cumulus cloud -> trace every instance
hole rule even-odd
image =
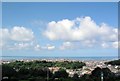
[[[29,47],[27,46],[31,46],[27,43],[25,42],[32,42],[34,38],[34,34],[33,31],[24,27],[16,26],[14,26],[14,27],[10,29],[6,28],[1,28],[0,31],[0,48],[11,49],[25,49]],[[22,42],[24,43],[21,43]]]
[[[64,43],[60,46],[60,50],[71,49],[75,46],[70,42],[62,42]]]
[[[79,43],[83,46],[89,47],[93,47],[96,44],[100,46],[101,47],[106,48],[110,47],[109,42],[113,43],[113,45],[112,47],[116,48],[115,46],[117,44],[114,42],[118,41],[118,29],[114,27],[112,27],[105,23],[97,24],[91,17],[87,16],[85,17],[81,17],[81,18],[79,17],[73,20],[65,19],[58,21],[53,21],[49,22],[46,29],[43,33],[43,35],[47,37],[48,39],[53,40],[58,40],[74,42],[81,42]],[[67,48],[71,48],[71,46],[66,46],[66,44],[64,44],[59,48],[63,49]],[[115,45],[114,44],[115,43]]]
[[[113,42],[112,45],[113,48],[118,48],[118,44],[119,45],[117,41],[115,42]],[[120,42],[119,41],[119,43],[120,43]]]
[[[24,49],[30,49],[32,47],[31,43],[26,43],[21,42],[17,43],[13,43],[15,44],[13,46],[9,46],[9,48],[7,49],[12,50],[24,50],[22,49],[26,50]]]
[[[10,37],[9,30],[6,28],[2,29],[0,29],[0,48],[1,48],[5,45],[7,41]]]
[[[4,40],[4,42],[7,38],[8,40],[10,36],[9,37],[10,33],[9,35],[9,30],[6,28],[2,29],[0,29],[0,40]]]
[[[35,38],[34,33],[32,30],[25,27],[18,26],[14,26],[14,27],[10,29],[6,28],[1,28],[0,31],[0,48],[4,48],[3,47],[6,49],[13,50],[24,50],[28,49],[37,50],[51,50],[55,49],[55,46],[48,44],[45,46],[41,46],[35,42],[37,39],[35,41],[34,38]]]
[[[103,23],[99,29],[101,30],[98,31],[100,35],[100,39],[103,41],[110,41],[111,42],[119,40],[118,39],[118,29],[117,28],[109,27],[108,25],[104,24]]]
[[[48,39],[53,41],[54,40],[62,40],[63,42],[63,44],[62,45],[58,47],[60,50],[71,49],[76,48],[74,49],[89,47],[99,46],[103,48],[118,48],[118,29],[114,27],[112,27],[105,23],[97,24],[91,17],[87,16],[79,18],[81,17],[76,18],[73,20],[65,19],[58,21],[52,21],[47,24],[47,28],[43,31],[43,35],[48,38]],[[42,46],[40,45],[35,43],[34,45],[29,44],[28,42],[30,42],[34,40],[35,36],[34,37],[34,32],[32,30],[25,27],[18,26],[14,26],[14,27],[9,29],[7,28],[1,28],[0,31],[0,48],[4,46],[7,42],[11,43],[11,41],[15,43],[14,44],[11,48],[11,46],[8,46],[12,49],[26,49],[31,48],[35,50],[53,50],[57,48],[57,47],[53,45],[49,44],[45,45],[46,46]]]
[[[81,45],[83,45],[83,47],[91,47],[89,48],[94,47],[94,45],[98,44],[98,41],[97,41],[93,39],[94,40],[87,40],[81,41]]]
[[[34,37],[32,30],[28,29],[24,27],[20,27],[17,26],[13,27],[14,28],[10,31],[11,37],[11,39],[17,41],[31,41]]]
[[[118,32],[117,33],[117,28],[110,27],[110,26],[104,23],[103,23],[100,25],[96,24],[94,20],[90,19],[92,18],[88,16],[87,17],[79,18],[73,19],[75,20],[64,19],[60,21],[53,21],[49,22],[47,28],[43,33],[45,36],[51,40],[63,40],[67,41],[65,40],[72,41],[79,41],[90,40],[94,40],[92,39],[99,41],[115,41],[117,40],[117,36]]]
[[[55,49],[55,46],[48,46],[47,48],[48,50],[52,50]]]
[[[34,36],[33,32],[31,32],[33,31],[24,27],[14,26],[16,27],[14,27],[11,29],[4,28],[0,29],[0,39],[4,41],[8,40],[21,41],[29,41],[33,40]]]
[[[36,45],[35,45],[34,49],[37,51],[41,50],[41,48],[39,44],[38,44]]]
[[[45,46],[40,47],[43,49],[52,50],[56,49],[55,48],[55,46],[53,45],[48,44]]]
[[[45,46],[41,46],[38,44],[33,48],[37,51],[42,50],[54,50],[55,48],[55,46],[53,45],[48,44]]]
[[[102,48],[109,48],[109,44],[108,44],[104,42],[104,43],[101,44]]]

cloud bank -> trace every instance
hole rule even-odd
[[[10,40],[17,41],[29,41],[33,40],[34,37],[33,32],[33,31],[24,27],[14,26],[13,28],[9,30],[10,29],[4,28],[0,29],[0,38],[4,40],[4,41],[8,39]]]
[[[98,45],[98,47],[107,48],[118,48],[118,29],[114,27],[112,27],[105,23],[97,24],[91,17],[87,16],[85,17],[78,17],[73,20],[65,19],[58,21],[53,21],[49,22],[46,29],[43,33],[43,35],[49,39],[50,40],[55,41],[60,40],[64,41],[63,45],[60,46],[60,49],[63,49],[70,48],[70,49],[74,47],[74,42],[80,42],[79,44],[83,47],[93,47]],[[79,45],[78,47],[80,47]]]
[[[45,30],[43,34],[45,35],[43,36],[45,36],[51,40],[57,40],[72,41],[78,41],[93,40],[93,39],[97,41],[117,41],[118,37],[117,38],[118,34],[117,36],[118,32],[118,29],[116,28],[111,27],[108,25],[104,23],[103,23],[100,25],[96,24],[94,20],[90,19],[92,18],[88,16],[87,17],[79,18],[73,19],[75,20],[64,19],[60,21],[53,21],[49,22],[46,30]]]
[[[24,27],[18,26],[14,26],[14,27],[10,29],[6,28],[1,28],[0,31],[0,48],[5,47],[6,46],[11,48],[9,49],[19,49],[23,48],[28,47],[28,44],[26,43],[18,43],[20,44],[16,43],[13,45],[9,46],[10,43],[13,42],[29,42],[33,40],[34,38],[34,34],[32,30],[30,29],[28,29]]]
[[[60,20],[58,21],[54,21],[48,22],[46,29],[44,27],[44,29],[41,36],[48,38],[48,39],[50,39],[45,41],[50,41],[55,42],[55,45],[49,44],[48,43],[42,46],[41,44],[40,46],[40,42],[36,43],[34,43],[34,41],[40,39],[35,37],[39,37],[37,36],[33,35],[35,34],[33,33],[37,31],[32,31],[32,30],[25,27],[19,26],[15,26],[10,29],[6,28],[1,28],[0,31],[0,47],[5,47],[3,46],[7,45],[7,48],[14,50],[19,49],[19,50],[24,49],[31,49],[39,51],[40,50],[53,50],[57,49],[61,50],[72,49],[89,48],[97,47],[104,48],[118,48],[118,29],[114,27],[110,26],[109,25],[105,23],[97,24],[91,17],[87,16],[85,17],[78,17],[73,20],[67,19]],[[61,45],[58,46],[59,41],[62,41]],[[11,43],[12,41],[12,45]]]

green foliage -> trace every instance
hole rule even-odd
[[[14,67],[12,67],[8,65],[2,65],[2,76],[3,76],[7,77],[6,76],[10,77],[15,76],[16,72],[13,68]]]
[[[78,69],[83,67],[84,65],[85,67],[85,63],[77,61],[75,62],[71,62],[73,61],[69,62],[69,61],[62,62],[56,61],[58,62],[54,62],[40,61],[27,62],[21,61],[14,61],[16,62],[12,62],[8,64],[4,64],[2,65],[7,65],[11,67],[14,67],[16,69],[26,68],[24,69],[32,68],[36,69],[39,68],[52,67],[56,67],[54,66],[59,67],[63,67],[67,69]]]
[[[54,78],[68,78],[68,74],[64,69],[60,69],[60,70],[54,73]]]
[[[71,78],[72,77],[68,77],[68,74],[65,69],[67,68],[68,69],[78,69],[83,67],[84,65],[85,67],[85,63],[77,61],[73,62],[72,61],[58,62],[60,61],[55,62],[39,61],[32,61],[28,62],[20,61],[14,61],[16,62],[12,62],[8,64],[2,64],[2,73],[3,77],[10,77],[8,78],[12,80],[9,80],[9,81],[13,80],[11,81],[47,81],[47,78],[48,80],[49,81],[102,81],[100,80],[101,72],[103,72],[104,76],[104,81],[120,81],[120,79],[118,75],[116,78],[115,74],[110,71],[110,69],[106,68],[100,68],[98,67],[93,70],[91,75],[86,74],[80,77],[78,77],[78,74],[73,74],[75,75]],[[48,68],[49,67],[59,67],[64,68],[59,70],[53,74]],[[113,66],[114,65],[118,64],[119,60],[114,60],[116,61],[112,61]],[[1,81],[5,81],[7,80],[3,80]],[[46,77],[49,77],[49,80],[48,78]]]
[[[104,81],[114,81],[118,78],[116,78],[114,73],[111,72],[109,68],[100,68],[99,67],[95,68],[92,72],[91,76],[93,79],[93,80],[97,81],[95,80],[100,81],[101,81],[101,73],[103,73],[104,79]]]
[[[74,69],[83,68],[81,67],[85,65],[85,63],[80,62],[76,61],[78,62],[71,62],[67,61],[63,62],[56,61],[58,62],[48,62],[44,60],[42,61],[33,61],[27,62],[21,61],[17,61],[6,64],[2,64],[3,70],[3,77],[8,76],[10,78],[17,78],[21,79],[32,78],[34,77],[36,79],[39,75],[39,79],[42,78],[46,78],[48,72],[50,78],[52,78],[53,75],[52,72],[49,71],[48,67],[58,67],[65,68]],[[61,70],[57,72],[56,71],[55,76],[57,76],[57,74],[61,76],[62,77],[68,77],[68,73],[64,70]]]
[[[105,62],[105,64],[109,65],[107,64],[116,65],[120,65],[120,59],[116,60],[107,62]]]
[[[67,69],[77,69],[81,68],[86,65],[85,63],[77,61],[74,62],[70,61],[72,62],[66,61],[62,62],[56,62],[55,66],[60,67],[65,67]]]
[[[92,75],[96,77],[100,77],[101,75],[102,69],[98,67],[96,68],[92,71]]]
[[[78,75],[79,77],[79,75],[75,73],[72,78],[74,81],[80,81]]]

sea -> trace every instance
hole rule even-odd
[[[79,61],[84,60],[115,60],[119,58],[116,56],[108,56],[104,57],[106,56],[100,57],[50,57],[46,56],[48,57],[38,56],[1,56],[1,59],[6,61],[13,60],[44,60],[42,59],[47,60],[62,60],[60,59],[67,60],[77,60]]]

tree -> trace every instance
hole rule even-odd
[[[54,73],[54,78],[68,78],[68,74],[64,69],[60,69],[60,70]]]
[[[100,77],[101,75],[102,69],[98,67],[96,68],[92,71],[92,75],[96,77]]]
[[[8,76],[6,77],[11,77],[16,75],[16,73],[15,69],[12,69],[14,68],[7,65],[2,65],[2,76],[4,77]]]
[[[79,81],[79,77],[77,76],[80,76],[76,73],[75,73],[72,78],[73,78],[74,81]]]

